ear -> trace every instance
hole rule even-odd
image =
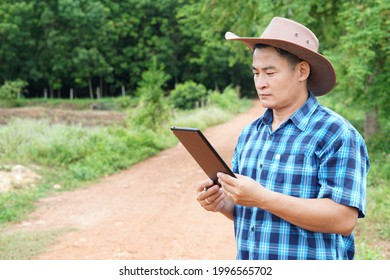
[[[307,80],[310,74],[310,64],[305,61],[301,61],[301,62],[297,64],[296,69],[298,73],[299,77],[299,81],[302,81],[300,82]]]

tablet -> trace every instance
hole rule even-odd
[[[227,164],[223,160],[206,138],[200,130],[196,128],[178,127],[171,127],[171,130],[202,169],[206,174],[214,183],[219,185],[217,175],[218,172],[222,172],[230,175],[231,176],[236,177]]]

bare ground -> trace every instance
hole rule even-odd
[[[39,201],[37,210],[26,220],[13,226],[8,230],[25,231],[44,231],[67,228],[74,229],[59,238],[46,252],[34,258],[47,260],[56,259],[149,259],[153,260],[174,259],[201,259],[205,260],[234,259],[236,252],[232,222],[220,214],[204,211],[197,203],[194,183],[205,178],[205,174],[180,144],[126,170],[105,178],[87,188],[59,194]],[[225,160],[229,163],[240,131],[248,123],[260,115],[263,109],[257,104],[250,111],[237,117],[226,123],[209,129],[204,132],[206,136]]]
[[[23,107],[21,108],[0,109],[0,125],[7,123],[14,118],[44,119],[48,120],[52,123],[62,123],[70,125],[75,125],[80,124],[84,126],[109,125],[113,124],[124,125],[126,120],[126,114],[121,112],[98,110],[80,110],[80,111],[69,109],[56,109],[41,107]]]

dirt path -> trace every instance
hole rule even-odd
[[[38,259],[188,259],[235,259],[235,246],[232,222],[219,214],[206,212],[198,204],[195,197],[196,192],[192,183],[205,179],[205,175],[186,151],[182,145],[177,145],[121,173],[104,178],[98,183],[87,188],[61,194],[40,200],[38,209],[30,215],[29,219],[16,225],[16,228],[28,231],[38,231],[65,228],[75,229],[60,237],[58,241],[44,254],[35,257]],[[226,123],[204,131],[206,136],[225,160],[230,162],[234,147],[239,133],[244,126],[262,113],[261,106],[257,103],[250,111],[237,117]]]

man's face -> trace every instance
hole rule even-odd
[[[300,77],[298,67],[294,67],[289,63],[287,59],[279,55],[275,49],[271,47],[267,47],[265,48],[255,49],[253,56],[253,70],[255,87],[258,95],[264,107],[276,110],[280,110],[287,109],[294,105],[302,97],[302,93],[307,95],[307,89],[302,88],[302,83],[299,81]]]

